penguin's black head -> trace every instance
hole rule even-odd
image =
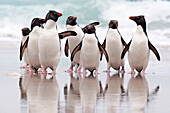
[[[77,24],[76,19],[78,18],[76,17],[70,16],[67,18],[66,25],[72,25],[73,26]]]
[[[141,16],[131,16],[128,18],[136,22],[137,25],[141,25],[145,24],[146,26],[146,22],[145,19],[143,15],[139,15]]]
[[[83,28],[83,32],[88,34],[92,34],[95,33],[96,30],[94,26],[92,25],[87,25],[87,26]]]
[[[25,27],[26,28],[21,29],[23,37],[24,36],[30,35],[28,34],[31,32],[29,28]]]
[[[116,29],[117,29],[118,25],[118,21],[116,20],[111,20],[109,23],[109,28]]]
[[[141,16],[131,16],[128,18],[136,22],[137,25],[141,25],[146,35],[147,35],[146,30],[146,23],[145,19],[143,15],[139,15]]]
[[[50,19],[56,22],[61,15],[62,17],[62,13],[57,12],[52,10],[51,10],[47,13],[46,17],[46,21]]]
[[[47,21],[44,19],[39,18],[35,18],[32,20],[31,27],[31,32],[32,30],[35,26],[37,26],[41,27],[42,25],[43,24]]]

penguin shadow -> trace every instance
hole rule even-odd
[[[37,98],[38,104],[38,113],[58,113],[58,109],[59,97],[59,88],[58,83],[55,77],[52,78],[54,79],[47,79],[43,77],[42,76],[38,86]]]
[[[81,107],[82,113],[95,113],[96,109],[97,100],[101,92],[100,90],[102,90],[101,84],[98,80],[98,77],[95,77],[91,74],[86,77],[82,77],[80,80],[80,85],[79,87],[80,93]]]
[[[107,77],[106,84],[106,85],[103,92],[104,98],[105,107],[106,113],[118,113],[118,111],[120,104],[121,96],[123,92],[124,94],[123,81],[124,83],[124,78],[122,77],[120,77],[119,73],[115,73],[111,76],[110,77],[110,72]]]
[[[140,75],[142,74],[139,74],[135,77],[131,77],[131,78],[128,83],[128,87],[127,92],[128,97],[131,107],[131,111],[132,109],[133,113],[145,113],[146,110],[145,109],[146,107],[149,94],[149,89],[147,80]]]
[[[58,84],[56,80],[57,79],[51,79],[49,80],[42,77],[38,74],[34,74],[34,76],[30,76],[28,70],[25,70],[24,75],[20,78],[19,83],[20,90],[21,94],[21,99],[23,99],[27,100],[28,105],[28,109],[29,113],[57,113],[58,111],[58,105],[59,91]]]
[[[75,112],[81,113],[80,94],[79,85],[80,87],[80,79],[81,79],[77,73],[69,73],[70,79],[70,84],[69,84],[64,87],[64,91],[66,106],[66,113],[77,113]]]

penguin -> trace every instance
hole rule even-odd
[[[42,29],[41,27],[44,22],[45,24],[45,19],[35,18],[32,20],[31,27],[31,31],[28,38],[27,39],[21,49],[21,51],[20,58],[21,58],[25,50],[26,47],[27,49],[27,57],[28,63],[30,66],[30,72],[33,72],[33,68],[36,72],[41,66],[39,60],[39,56],[38,43]]]
[[[104,54],[108,63],[109,59],[109,58],[107,53],[100,43],[96,35],[96,32],[95,25],[98,25],[99,23],[98,21],[98,23],[87,25],[87,26],[83,28],[84,33],[85,33],[83,38],[81,42],[76,46],[71,55],[71,61],[73,61],[75,54],[80,50],[81,50],[80,53],[80,61],[83,68],[84,68],[83,73],[86,74],[86,69],[88,69],[92,74],[95,69],[95,74],[98,74],[98,70],[100,59],[100,57],[101,53],[105,53]]]
[[[111,20],[109,23],[109,27],[108,31],[106,35],[106,37],[102,45],[106,50],[110,59],[108,63],[107,64],[107,70],[104,72],[110,72],[110,67],[114,68],[115,70],[119,70],[122,65],[122,70],[124,73],[124,59],[121,59],[121,54],[124,48],[125,45],[126,47],[126,43],[122,37],[118,29],[118,21],[116,20]]]
[[[21,29],[22,33],[22,37],[20,47],[20,54],[21,54],[22,50],[22,45],[23,47],[24,43],[28,37],[30,32],[31,32],[29,28],[26,27]],[[27,55],[27,51],[25,51],[23,55],[24,59],[25,65],[23,68],[25,67],[26,68],[28,64],[27,57],[26,58]],[[22,58],[22,56],[20,59],[21,62]],[[21,56],[21,55],[20,55],[20,56]]]
[[[136,22],[137,26],[136,32],[133,37],[130,41],[126,46],[122,52],[121,57],[122,60],[128,50],[128,59],[131,69],[132,69],[131,74],[133,74],[134,76],[135,72],[134,69],[136,69],[140,74],[141,70],[142,72],[143,77],[145,74],[145,70],[148,64],[149,60],[150,50],[155,54],[159,62],[160,60],[160,56],[158,52],[154,46],[151,43],[148,38],[148,36],[146,30],[146,23],[145,19],[143,15],[139,16],[131,16],[128,18]]]
[[[73,50],[76,46],[77,45],[80,43],[84,35],[84,33],[81,27],[78,25],[76,19],[77,21],[77,17],[71,16],[70,15],[67,19],[66,24],[66,29],[69,31],[73,31],[77,33],[77,36],[71,36],[66,40],[65,47],[65,54],[68,58],[68,56],[69,50],[71,54]],[[73,70],[73,65],[74,67],[77,63],[79,66],[80,62],[80,52],[78,52],[75,56],[74,60],[72,62],[71,60],[71,65],[69,69],[64,72],[72,72]],[[80,72],[81,68],[81,67],[80,65],[78,70],[76,69],[77,72]]]
[[[56,25],[56,23],[59,17],[62,16],[62,13],[57,12],[53,10],[51,10],[47,13],[46,18],[46,23],[44,28],[41,34],[40,39],[38,44],[39,50],[39,57],[41,65],[41,66],[43,69],[43,73],[47,73],[46,68],[50,67],[53,71],[52,70],[52,75],[55,76],[56,70],[58,64],[60,59],[61,51],[60,39],[62,39],[67,36],[76,36],[77,34],[76,32],[72,31],[67,31],[60,33],[59,34]]]

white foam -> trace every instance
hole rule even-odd
[[[141,15],[145,15],[146,20],[148,28],[147,30],[149,38],[153,44],[160,45],[170,45],[170,32],[169,34],[170,28],[170,2],[164,1],[155,2],[155,1],[130,2],[126,1],[101,1],[103,0],[95,1],[94,0],[89,2],[84,2],[84,5],[76,4],[71,2],[58,4],[47,4],[41,5],[43,4],[29,5],[0,5],[0,17],[1,15],[0,22],[0,43],[19,44],[22,36],[21,32],[21,28],[26,27],[30,27],[31,20],[35,17],[39,17],[44,18],[47,12],[51,9],[56,10],[63,13],[63,17],[59,18],[58,23],[57,21],[58,28],[60,32],[66,30],[65,25],[66,18],[70,15],[74,15],[78,17],[78,22],[82,27],[91,22],[95,21],[99,21],[101,24],[98,26],[96,26],[97,30],[97,35],[101,43],[102,43],[105,37],[106,33],[108,29],[108,22],[112,19],[118,20],[119,24],[119,30],[127,43],[132,37],[136,29],[136,25],[133,21],[129,20],[129,16]],[[92,8],[92,10],[88,8]]]

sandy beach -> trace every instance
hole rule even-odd
[[[121,75],[116,74],[117,71],[111,70],[110,76],[103,72],[106,68],[106,62],[104,58],[100,63],[99,72],[99,76],[95,78],[91,76],[87,77],[82,77],[75,73],[65,73],[64,71],[68,68],[70,63],[69,59],[62,56],[59,64],[57,68],[57,73],[55,78],[51,80],[49,74],[45,80],[40,74],[29,75],[28,71],[24,69],[20,69],[20,66],[25,64],[19,61],[18,54],[18,47],[14,46],[0,46],[0,67],[1,65],[0,73],[1,77],[0,78],[0,113],[55,113],[110,113],[112,112],[117,113],[162,113],[169,113],[170,111],[169,105],[170,105],[169,99],[170,91],[169,89],[170,85],[169,81],[170,77],[169,71],[170,67],[170,59],[169,55],[170,51],[170,47],[157,47],[161,57],[161,61],[159,63],[153,53],[151,51],[150,57],[150,61],[148,67],[146,71],[145,79],[137,75],[137,72],[135,78],[131,78],[131,74],[127,74],[130,70],[126,55],[125,71],[126,71],[123,79]],[[158,89],[155,91],[156,87]]]

